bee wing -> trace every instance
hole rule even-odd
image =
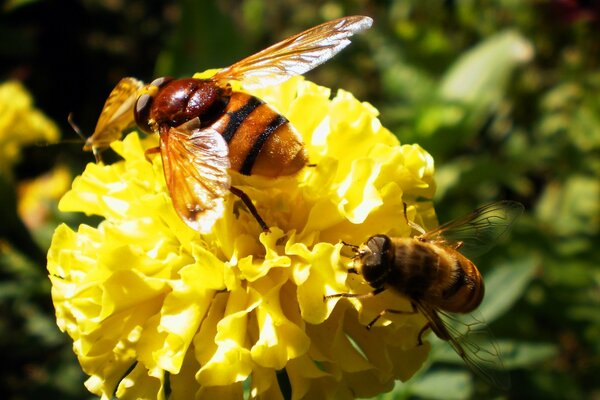
[[[200,121],[196,118],[170,130],[166,133],[161,135],[160,148],[167,185],[175,209],[184,222],[193,229],[203,233],[208,233],[211,229],[215,220],[222,215],[224,197],[230,186],[228,148],[227,144],[219,132],[210,128],[200,128]]]
[[[120,138],[123,131],[135,124],[133,109],[138,96],[138,92],[143,86],[143,82],[131,77],[125,77],[119,81],[115,87],[111,92],[103,107],[94,132],[86,141],[84,148],[87,151],[92,150],[96,153],[97,150],[102,150],[108,147],[110,143]]]
[[[472,315],[467,315],[463,318],[459,318],[422,303],[417,303],[417,307],[429,321],[432,331],[442,340],[447,341],[470,369],[487,382],[501,389],[507,389],[510,385],[510,377],[503,364],[500,352],[492,334],[482,318],[476,318]]]
[[[330,59],[350,43],[349,37],[356,33],[369,28],[372,23],[372,18],[364,16],[351,16],[329,21],[290,37],[240,61],[218,72],[210,79],[224,84],[232,80],[243,81],[245,87],[252,88],[263,87],[280,83],[293,76],[303,74]]]
[[[466,215],[441,225],[435,229],[424,234],[420,237],[427,241],[440,241],[449,246],[454,246],[459,247],[461,253],[469,257],[474,257],[484,253],[493,247],[498,239],[509,230],[516,219],[522,213],[524,208],[522,204],[514,201],[498,201],[480,207]]]

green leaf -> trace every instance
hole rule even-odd
[[[481,109],[486,108],[497,101],[502,95],[511,72],[519,65],[530,60],[533,55],[532,45],[526,39],[514,30],[502,32],[490,37],[474,48],[464,54],[449,70],[440,84],[439,97],[446,100],[473,105]]]
[[[549,227],[557,236],[570,237],[583,233],[593,235],[600,231],[600,221],[598,217],[600,213],[600,184],[598,178],[581,174],[574,174],[564,182],[553,182],[547,185],[536,209],[536,216]]]
[[[40,1],[41,0],[8,0],[3,6],[3,11],[8,12],[10,12],[17,9]]]
[[[507,261],[500,265],[493,268],[485,278],[486,292],[484,299],[478,310],[489,324],[502,315],[523,295],[526,288],[533,277],[536,269],[537,262],[535,257],[531,256],[526,256],[519,260],[515,260]]]
[[[439,369],[437,370],[429,370],[410,381],[409,389],[413,396],[418,396],[429,399],[437,399],[456,400],[467,399],[471,397],[473,392],[473,385],[471,375],[466,371],[457,371],[445,369]]]
[[[518,342],[505,340],[497,342],[502,356],[504,367],[510,369],[528,367],[539,364],[557,355],[558,350],[555,345],[547,343],[536,343]]]

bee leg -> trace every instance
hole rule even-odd
[[[415,304],[411,302],[412,309],[411,311],[388,309],[386,309],[382,310],[366,327],[369,331],[375,323],[382,317],[386,314],[388,313],[399,314],[403,314],[408,315],[417,313],[417,309]],[[419,335],[419,341],[421,340],[420,336],[422,332]]]
[[[360,252],[359,250],[359,246],[354,245],[346,242],[342,240],[341,242],[344,246],[349,247],[352,252],[353,254],[354,252],[353,259],[357,257],[358,256]],[[352,271],[349,270],[349,272],[355,272],[354,268],[351,268]]]
[[[152,162],[150,158],[151,155],[155,154],[160,152],[160,147],[157,146],[157,147],[150,148],[145,151],[145,157],[147,161],[151,163]]]
[[[260,216],[257,210],[252,202],[248,196],[248,195],[238,188],[232,186],[228,189],[232,192],[231,193],[239,197],[246,206],[252,215],[256,220],[260,226],[263,231],[268,233],[270,230],[267,225],[264,221]]]
[[[350,247],[353,252],[357,254],[359,251],[359,246],[354,245],[346,242],[342,240],[341,243],[345,246]]]
[[[384,287],[380,287],[369,293],[364,294],[352,293],[340,293],[329,295],[324,295],[323,298],[324,302],[333,298],[359,298],[357,299],[371,297],[376,295],[384,291],[385,289]]]
[[[430,323],[427,323],[420,331],[418,335],[418,344],[419,346],[423,345],[423,342],[422,337],[425,332],[429,329],[430,329]]]

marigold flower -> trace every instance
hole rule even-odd
[[[55,208],[55,204],[58,200],[69,188],[72,176],[68,169],[65,165],[58,165],[51,170],[40,176],[33,179],[23,181],[19,183],[17,188],[18,198],[18,206],[17,210],[20,217],[30,230],[40,229],[50,216],[50,211]]]
[[[19,81],[8,81],[0,85],[0,174],[11,176],[11,166],[18,161],[20,157],[21,148],[25,145],[37,142],[49,142],[57,140],[59,136],[59,131],[55,124],[33,106],[33,101],[30,95]]]
[[[141,140],[135,132],[112,146],[124,159],[112,165],[89,164],[58,205],[62,211],[76,211],[105,217],[98,227],[82,225],[75,231],[65,225],[58,226],[47,258],[58,325],[74,339],[74,349],[85,372],[91,376],[85,384],[90,391],[105,398],[191,398],[240,398],[245,394],[255,398],[283,399],[279,381],[288,379],[292,398],[350,398],[371,396],[391,389],[396,379],[406,380],[420,368],[430,347],[417,345],[417,336],[425,321],[420,315],[394,315],[392,324],[367,330],[364,326],[388,304],[411,307],[407,301],[386,292],[368,300],[323,300],[324,294],[372,290],[357,277],[346,273],[350,259],[340,241],[359,244],[373,234],[409,235],[402,204],[408,203],[408,217],[428,227],[436,220],[430,199],[434,191],[432,157],[417,145],[402,145],[377,119],[377,110],[340,89],[332,99],[329,90],[296,76],[283,84],[251,92],[283,113],[304,137],[312,166],[306,167],[297,176],[272,179],[232,173],[232,183],[248,194],[272,231],[264,234],[237,197],[227,196],[224,213],[210,234],[199,235],[178,218],[168,195],[159,156],[147,162],[143,150],[157,145],[156,136]]]

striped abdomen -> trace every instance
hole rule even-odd
[[[481,275],[473,263],[457,251],[452,248],[410,238],[393,238],[394,258],[393,267],[387,282],[389,288],[400,292],[417,301],[423,302],[442,310],[458,313],[467,313],[478,307],[482,300],[484,292],[484,287]]]
[[[163,77],[155,80],[146,86],[135,105],[135,119],[140,129],[147,133],[158,133],[162,135],[168,135],[171,128],[179,126],[195,118],[199,118],[202,128],[212,127],[223,135],[228,144],[231,169],[246,175],[254,174],[271,177],[291,175],[297,172],[307,164],[307,156],[300,136],[291,125],[288,120],[256,97],[240,92],[232,92],[229,87],[221,87],[209,80],[191,78],[177,79]]]
[[[307,156],[301,138],[286,118],[279,114],[267,104],[255,97],[242,92],[233,92],[224,110],[224,114],[211,125],[223,135],[229,146],[229,156],[232,169],[246,175],[254,174],[271,177],[291,175],[297,172],[307,164]]]

